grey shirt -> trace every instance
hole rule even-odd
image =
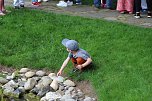
[[[86,60],[91,57],[90,56],[88,53],[89,52],[84,51],[86,50],[80,49],[79,49],[76,54],[72,54],[71,51],[68,55],[68,57],[72,58],[76,58],[80,57],[84,59],[85,60]]]

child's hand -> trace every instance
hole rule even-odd
[[[58,76],[62,75],[62,71],[60,71],[57,73],[57,77]]]
[[[76,68],[80,70],[84,67],[81,65],[77,65]]]

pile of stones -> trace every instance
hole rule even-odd
[[[83,93],[79,88],[77,88],[75,83],[69,79],[65,79],[64,77],[60,76],[56,76],[56,74],[54,73],[47,74],[46,72],[41,70],[37,71],[33,71],[27,68],[23,68],[18,71],[11,73],[12,74],[5,72],[2,73],[6,75],[5,77],[0,77],[0,86],[3,91],[3,95],[11,97],[10,96],[17,98],[21,98],[20,97],[25,95],[26,94],[33,94],[39,98],[37,101],[96,101],[96,99],[88,96]]]

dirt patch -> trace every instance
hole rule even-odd
[[[91,98],[96,98],[97,100],[97,96],[90,82],[88,81],[81,81],[77,82],[79,81],[74,81],[76,84],[77,88],[78,88],[84,92],[86,96],[93,97]],[[13,73],[15,70],[16,72],[16,69],[12,67],[9,67],[0,65],[0,72],[4,72]],[[45,69],[42,71],[45,71],[48,75],[50,72],[49,71],[51,70],[47,70]],[[35,69],[34,71],[36,71]]]
[[[97,98],[97,96],[90,82],[88,81],[79,81],[81,82],[76,82],[77,87],[82,90],[85,94],[86,96],[90,96],[90,97],[98,99]]]

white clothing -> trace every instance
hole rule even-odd
[[[14,0],[14,1],[13,5],[16,6],[24,5],[24,0]]]

